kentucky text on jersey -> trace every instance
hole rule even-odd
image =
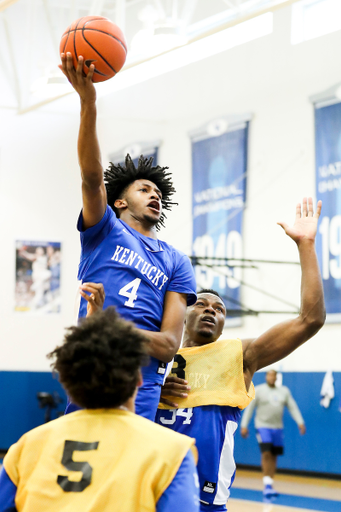
[[[111,259],[118,262],[134,268],[139,271],[142,275],[146,275],[149,280],[160,290],[162,289],[165,284],[169,279],[164,273],[155,266],[150,263],[146,262],[142,256],[130,249],[117,245],[114,255]]]
[[[189,373],[188,378],[190,385],[191,388],[200,388],[207,389],[207,383],[211,375],[207,374],[197,373],[191,373],[193,372]]]

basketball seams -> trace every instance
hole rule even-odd
[[[86,42],[95,52],[109,67],[115,74],[117,73],[115,69],[113,67],[97,50],[87,39],[84,34],[84,32],[82,32],[83,38]]]
[[[79,19],[77,24],[74,30],[74,51],[76,62],[78,61],[78,56],[76,46],[76,30],[78,26],[80,23],[81,19]]]
[[[63,49],[61,53],[65,53],[65,51],[68,41],[70,33],[70,29],[69,31],[64,33],[62,37],[64,37],[65,34],[67,36],[66,39]]]
[[[68,35],[72,32],[74,32],[74,38],[77,31],[82,31],[83,33],[84,28],[86,28],[87,31],[98,32],[105,34],[110,37],[116,40],[117,42],[121,44],[121,45],[125,51],[126,54],[127,52],[127,50],[125,46],[122,41],[118,38],[114,36],[108,32],[98,29],[91,28],[87,27],[80,27],[81,28],[76,28],[65,32],[62,37],[66,36],[64,35]],[[64,48],[65,50],[65,45]]]
[[[92,28],[85,25],[83,25],[85,26],[76,30],[80,30],[85,31],[83,30],[98,32],[105,34],[111,37],[121,44],[121,45],[125,51],[126,54],[127,52],[127,50],[125,46],[121,40],[120,39],[109,32],[107,32],[103,30]]]

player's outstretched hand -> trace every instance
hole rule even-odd
[[[317,205],[316,212],[313,211],[313,201],[311,197],[309,198],[304,198],[302,202],[302,208],[299,202],[296,207],[296,217],[294,225],[291,227],[287,224],[283,222],[277,222],[283,228],[287,235],[295,241],[299,245],[302,240],[309,240],[314,241],[317,233],[317,225],[322,206],[322,201],[318,201]]]
[[[93,75],[95,67],[94,64],[91,64],[89,70],[88,74],[85,76],[83,73],[83,65],[84,59],[82,55],[78,57],[77,69],[74,68],[72,56],[70,52],[65,53],[67,54],[62,53],[61,58],[62,64],[58,66],[62,71],[69,81],[75,90],[79,95],[82,101],[87,102],[96,102],[96,90],[92,80]]]
[[[105,298],[105,294],[104,287],[102,283],[83,283],[79,288],[81,296],[87,301],[87,317],[92,315],[97,311],[102,310]]]
[[[165,404],[171,407],[177,408],[178,404],[169,400],[168,398],[165,398],[165,396],[169,397],[170,396],[185,398],[187,398],[190,388],[187,381],[174,376],[175,375],[169,375],[166,379],[165,383],[161,389],[161,395],[160,402]]]

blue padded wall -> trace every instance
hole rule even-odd
[[[324,373],[289,373],[283,373],[283,384],[289,388],[301,411],[307,427],[307,432],[305,436],[300,435],[296,424],[286,409],[284,417],[285,452],[283,456],[278,457],[278,467],[284,469],[322,473],[341,474],[341,467],[339,454],[341,453],[341,414],[339,410],[341,390],[341,373],[333,373],[334,378],[335,396],[327,410],[320,406],[320,394]],[[237,464],[260,466],[260,451],[255,437],[254,416],[249,425],[250,436],[247,440],[242,439],[239,427],[235,436],[235,456]],[[254,376],[253,381],[255,385],[265,382],[265,373],[259,373]]]
[[[39,403],[36,397],[38,392],[58,393],[63,400],[58,409],[54,409],[52,413],[52,418],[56,418],[58,412],[64,411],[66,404],[66,394],[55,376],[50,372],[34,372],[0,371],[0,412],[1,416],[0,429],[0,449],[6,449],[20,438],[21,435],[44,422],[44,410],[39,407]]]
[[[278,467],[290,470],[309,471],[320,473],[332,473],[341,475],[341,465],[339,461],[339,455],[341,451],[341,415],[339,408],[341,389],[341,373],[334,373],[335,396],[328,409],[322,408],[319,403],[320,393],[324,373],[283,373],[283,384],[289,387],[302,412],[307,428],[306,436],[300,436],[296,424],[286,410],[284,417],[285,433],[285,455],[278,458]],[[0,409],[1,413],[0,432],[0,449],[6,449],[13,443],[17,441],[22,434],[44,422],[44,410],[40,409],[36,395],[40,390],[52,393],[56,391],[65,401],[53,413],[53,418],[65,409],[66,401],[65,392],[55,377],[49,372],[0,372]],[[260,455],[252,419],[249,426],[250,434],[248,440],[243,440],[238,429],[235,436],[235,456],[237,464],[260,466]],[[254,378],[255,386],[265,381],[265,373],[257,373]]]

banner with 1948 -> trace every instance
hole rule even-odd
[[[322,214],[319,224],[317,239],[317,250],[323,281],[328,322],[341,322],[341,102],[332,105],[322,106],[315,105],[316,165],[316,200],[321,199],[323,204],[322,209]]]
[[[243,252],[242,230],[243,212],[245,201],[247,157],[248,122],[244,122],[233,129],[218,136],[210,137],[204,135],[192,139],[193,216],[193,255],[198,256],[204,256],[206,265],[196,265],[195,269],[198,288],[213,288],[223,296],[228,309],[240,310],[240,290],[242,275],[242,266],[222,267],[215,266],[213,261],[208,257],[223,258],[242,258]],[[234,321],[228,320],[227,325],[241,325],[241,319],[237,316]]]

